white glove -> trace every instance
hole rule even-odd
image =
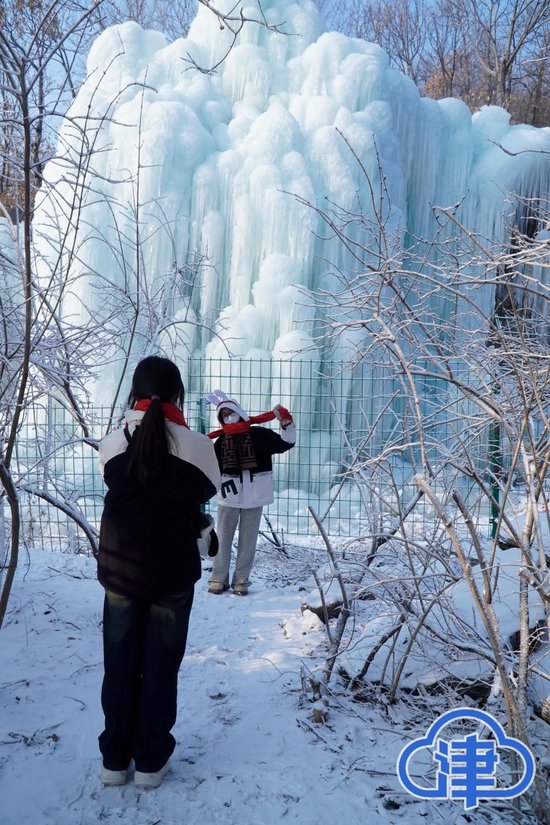
[[[217,555],[218,549],[218,538],[214,528],[214,520],[210,514],[202,514],[201,519],[201,531],[197,541],[197,545],[200,554],[203,559],[207,559]]]

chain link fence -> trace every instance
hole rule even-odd
[[[488,434],[469,427],[469,436],[460,421],[468,421],[460,402],[442,380],[430,378],[419,382],[419,406],[412,403],[400,377],[372,364],[325,370],[320,362],[301,356],[289,362],[266,359],[189,359],[182,370],[186,389],[185,415],[191,428],[205,433],[219,426],[204,395],[218,388],[235,398],[252,415],[270,410],[279,401],[294,414],[298,433],[296,448],[273,459],[277,500],[263,511],[275,533],[305,534],[318,533],[308,507],[323,518],[328,535],[351,536],[371,534],[385,520],[395,518],[417,491],[412,481],[421,454],[436,463],[466,446],[481,464],[489,464]],[[111,410],[99,407],[88,410],[86,419],[92,436],[84,439],[81,427],[60,404],[49,398],[28,412],[19,436],[17,459],[19,469],[24,540],[28,546],[59,547],[70,552],[89,552],[98,529],[105,491],[94,445],[106,432]],[[215,513],[215,499],[207,507]],[[466,478],[458,481],[467,488]]]

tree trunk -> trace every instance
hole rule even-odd
[[[2,628],[13,583],[18,562],[20,535],[20,512],[18,495],[10,474],[2,460],[0,463],[0,481],[5,491],[9,503],[11,514],[11,538],[9,554],[9,561],[7,567],[6,577],[1,589],[0,596],[0,629]],[[5,542],[5,533],[0,538],[0,542]],[[3,528],[3,519],[0,523]]]

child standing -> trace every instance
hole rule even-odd
[[[207,399],[216,406],[217,417],[222,429],[209,434],[211,438],[216,438],[215,449],[222,477],[220,490],[218,496],[216,528],[219,540],[219,551],[213,562],[213,567],[208,589],[210,593],[220,594],[229,589],[230,581],[229,572],[233,539],[238,525],[239,531],[236,565],[231,580],[231,586],[236,595],[246,596],[248,592],[250,574],[254,561],[263,507],[273,502],[274,496],[272,465],[272,455],[286,452],[294,446],[296,439],[296,428],[290,412],[280,405],[276,405],[271,412],[250,418],[237,401],[230,399],[222,390],[216,390]],[[252,425],[276,418],[279,422],[280,434],[268,428]]]

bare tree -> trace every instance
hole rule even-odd
[[[331,24],[346,34],[377,42],[386,50],[393,65],[411,77],[424,93],[437,98],[449,96],[461,97],[474,110],[486,104],[495,104],[508,108],[516,119],[540,125],[548,122],[545,93],[549,82],[548,38],[550,29],[550,9],[546,0],[439,0],[431,4],[420,0],[401,0],[397,3],[384,0],[354,0],[350,3],[336,3],[327,10]]]
[[[538,32],[528,50],[523,52],[516,62],[515,71],[515,78],[511,94],[510,107],[515,114],[517,120],[541,127],[550,123],[550,24],[547,24]]]
[[[163,32],[169,40],[174,40],[187,34],[190,25],[196,13],[198,0],[187,0],[183,2],[172,3],[165,0],[110,0],[106,0],[102,9],[101,18],[101,26],[105,27],[133,19],[146,29],[157,29]]]
[[[63,361],[67,346],[78,347],[77,342],[60,337],[58,323],[59,297],[44,290],[37,282],[32,236],[32,226],[36,195],[41,185],[44,160],[43,130],[49,113],[56,113],[58,96],[49,97],[44,80],[49,66],[65,51],[70,40],[86,27],[94,5],[84,8],[66,29],[62,28],[56,12],[63,11],[64,5],[59,3],[47,8],[39,3],[32,10],[38,15],[32,34],[27,28],[26,8],[16,3],[2,11],[14,13],[11,26],[6,25],[6,16],[0,34],[0,63],[5,119],[8,137],[4,141],[3,162],[10,184],[11,201],[3,205],[3,230],[12,239],[2,255],[1,263],[7,289],[3,292],[2,307],[0,382],[0,423],[2,442],[0,457],[0,475],[3,491],[1,499],[7,498],[11,516],[11,538],[6,577],[0,599],[0,625],[3,619],[18,560],[21,520],[18,489],[20,472],[14,471],[19,430],[28,405],[53,383],[65,387],[65,395],[73,404],[71,365]],[[53,363],[62,364],[60,371],[52,369]]]
[[[514,71],[522,54],[528,53],[539,34],[550,27],[550,9],[547,0],[458,0],[458,10],[463,12],[466,19],[473,22],[472,35],[472,44],[476,51],[477,58],[487,77],[487,102],[507,107],[510,102],[514,81]]]
[[[341,480],[358,485],[372,527],[348,547],[339,569],[362,566],[363,574],[347,576],[344,628],[333,629],[327,616],[328,649],[327,674],[338,671],[353,695],[370,696],[368,685],[373,683],[391,702],[410,690],[456,702],[464,693],[482,703],[501,701],[509,731],[537,751],[528,722],[531,710],[548,720],[549,687],[543,661],[550,629],[550,596],[547,543],[550,532],[550,510],[548,494],[550,377],[548,276],[550,261],[547,228],[550,216],[548,199],[510,196],[508,242],[481,238],[461,220],[460,206],[434,209],[435,237],[404,241],[388,228],[391,207],[383,176],[371,185],[373,210],[351,215],[335,206],[316,209],[333,235],[337,235],[355,259],[354,272],[335,272],[341,288],[318,295],[319,309],[326,323],[320,344],[331,348],[353,333],[356,353],[348,366],[376,376],[377,397],[363,401],[364,433],[347,432],[351,450]],[[547,792],[540,782],[530,802],[539,822],[546,822]]]
[[[427,33],[426,21],[427,17],[427,5],[424,0],[397,0],[391,3],[384,0],[355,0],[349,5],[337,6],[333,13],[336,17],[336,24],[348,35],[374,41],[385,49],[394,65],[413,79],[415,83],[420,84],[422,80],[420,65],[423,58]]]
[[[26,2],[19,0],[6,0],[0,8],[0,92],[2,103],[2,116],[0,138],[2,153],[2,173],[0,177],[0,202],[12,212],[24,201],[24,185],[20,171],[25,162],[23,155],[25,137],[29,139],[29,156],[32,164],[31,199],[40,186],[44,163],[53,150],[55,141],[54,118],[61,116],[75,93],[81,79],[83,67],[81,57],[95,31],[94,19],[103,1],[85,3],[78,0],[48,2],[41,0]],[[28,136],[23,135],[23,125],[27,121]]]
[[[424,63],[424,93],[436,98],[451,97],[461,97],[472,105],[475,100],[475,89],[477,83],[473,57],[468,40],[468,33],[461,19],[454,0],[443,0],[429,11],[427,21],[427,47]]]

